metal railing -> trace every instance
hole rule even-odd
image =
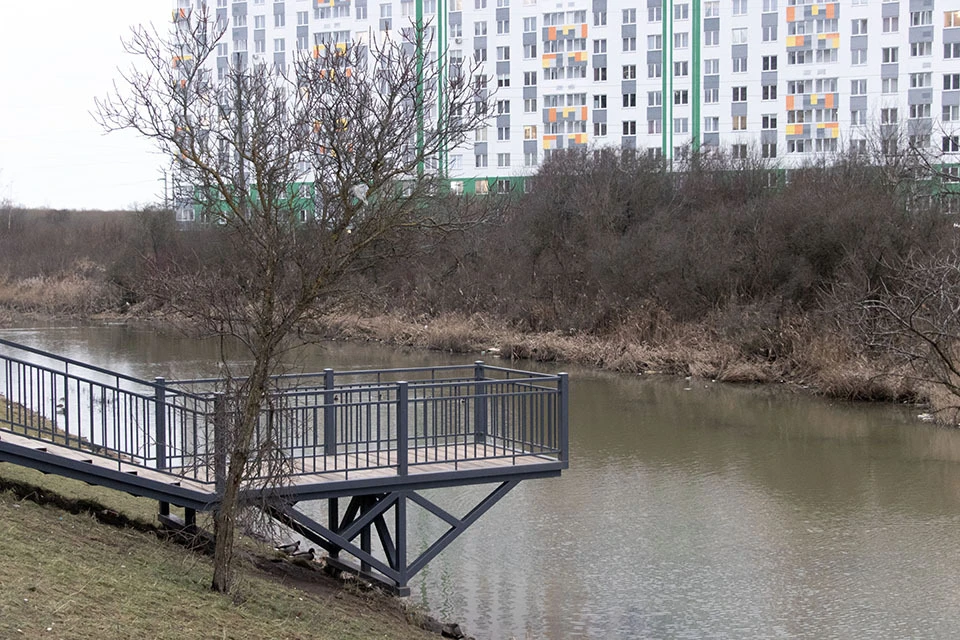
[[[401,476],[422,465],[445,464],[454,470],[471,461],[498,459],[512,465],[530,457],[566,462],[568,445],[568,382],[566,374],[548,375],[475,363],[470,365],[349,371],[326,370],[316,374],[275,376],[254,431],[255,456],[248,477],[253,479],[389,468]],[[237,403],[228,390],[242,384],[243,379],[143,380],[0,339],[0,418],[0,429],[116,460],[119,469],[125,464],[155,469],[205,483],[216,483],[223,475]]]

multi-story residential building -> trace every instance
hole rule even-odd
[[[433,37],[426,63],[483,62],[473,81],[489,86],[492,92],[489,124],[443,160],[441,168],[451,180],[451,189],[475,193],[515,186],[519,177],[533,173],[548,156],[561,150],[603,146],[631,148],[672,161],[693,148],[718,148],[737,158],[754,152],[788,167],[847,149],[863,149],[877,140],[893,140],[945,154],[946,163],[960,163],[960,4],[955,0],[847,0],[832,2],[795,0],[177,0],[178,9],[205,4],[230,26],[215,58],[221,74],[235,54],[284,66],[322,43],[347,43],[407,28],[420,17]]]

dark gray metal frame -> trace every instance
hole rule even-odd
[[[408,580],[523,479],[559,476],[568,465],[569,426],[567,374],[548,375],[488,365],[479,361],[470,365],[351,371],[326,370],[319,374],[275,376],[275,390],[262,414],[257,438],[269,438],[288,467],[287,476],[304,476],[298,482],[247,490],[245,498],[262,504],[267,494],[270,515],[329,551],[331,564],[351,568],[339,555],[345,551],[361,561],[356,571],[406,593]],[[192,525],[195,512],[216,509],[226,460],[223,438],[230,405],[221,380],[147,381],[0,339],[0,395],[9,401],[0,418],[0,460],[159,500],[161,518],[169,518],[169,504],[183,506]],[[449,530],[418,558],[408,561],[406,550],[408,500],[449,524]],[[496,487],[463,518],[456,518],[417,492],[424,489],[497,482]],[[42,443],[51,443],[116,463],[116,470],[48,452]],[[328,501],[328,522],[324,526],[296,508],[296,503],[309,500]],[[21,446],[2,439],[3,430],[36,440],[37,446]],[[500,464],[483,469],[462,467],[461,463],[496,459]],[[388,468],[396,472],[388,477],[364,477],[359,471]],[[435,470],[433,458],[441,453],[454,470]],[[137,474],[137,467],[163,473],[165,482]],[[378,559],[371,550],[374,530],[385,560]],[[338,516],[339,498],[351,498],[342,517]],[[385,518],[393,509],[393,534]]]

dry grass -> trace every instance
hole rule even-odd
[[[22,279],[12,279],[0,276],[0,304],[15,311],[55,314],[94,314],[116,306],[117,294],[104,278],[96,274],[86,273],[82,269],[77,272],[64,274],[56,277],[40,275]]]

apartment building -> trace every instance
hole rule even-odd
[[[216,51],[219,74],[239,56],[246,63],[258,61],[284,66],[318,46],[342,45],[408,29],[419,18],[426,24],[432,43],[424,54],[428,64],[460,65],[473,59],[483,64],[473,81],[491,88],[490,120],[468,143],[448,154],[441,167],[455,189],[474,193],[516,187],[523,175],[531,175],[548,156],[561,150],[605,146],[629,148],[672,161],[694,148],[718,148],[736,157],[755,152],[788,167],[849,148],[864,149],[873,144],[914,145],[944,156],[946,163],[960,163],[960,2],[956,0],[849,0],[834,2],[785,0],[178,0],[175,17],[205,4],[230,26]]]

